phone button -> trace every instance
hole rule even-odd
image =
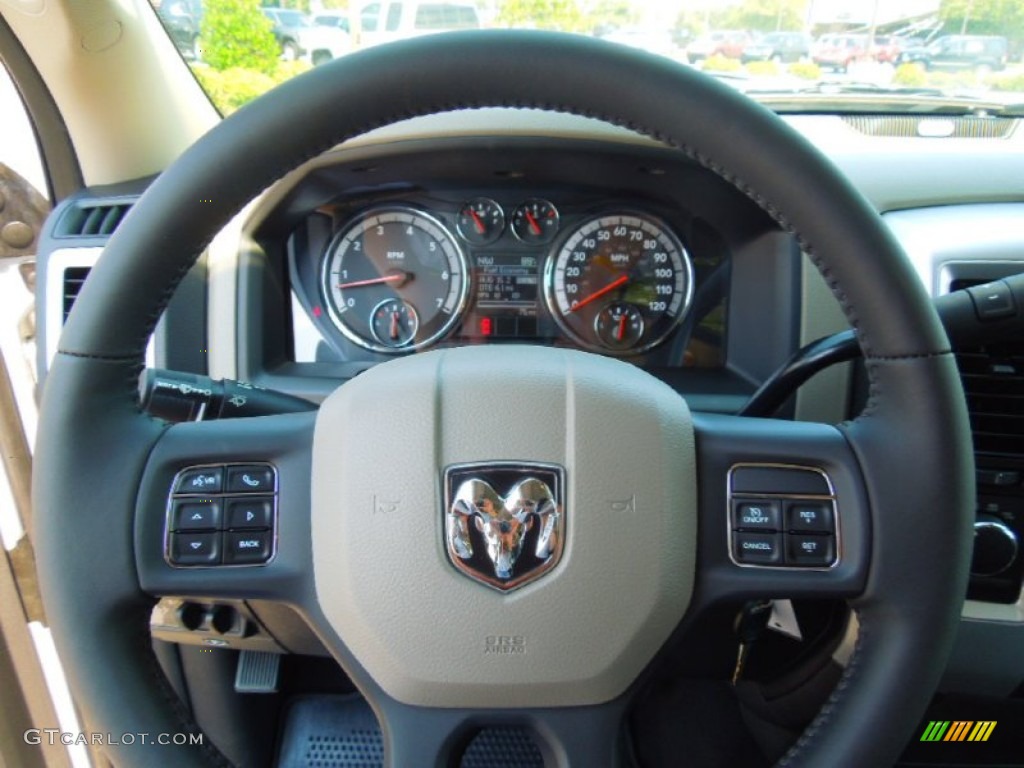
[[[226,490],[231,493],[273,493],[275,489],[275,480],[273,470],[265,465],[237,465],[239,466],[228,466]]]

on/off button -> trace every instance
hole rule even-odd
[[[733,528],[737,530],[760,531],[781,531],[781,513],[778,501],[770,500],[745,500],[734,502],[733,515]]]

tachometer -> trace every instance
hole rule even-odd
[[[647,350],[665,339],[681,322],[691,302],[693,290],[693,272],[691,260],[680,240],[665,224],[647,214],[615,214],[596,217],[573,230],[548,263],[545,275],[545,293],[552,315],[564,331],[583,346],[603,352],[632,353]]]
[[[403,207],[385,207],[367,212],[351,223],[334,238],[325,255],[322,271],[323,292],[330,315],[343,334],[355,343],[374,351],[394,353],[419,349],[441,338],[453,328],[465,306],[468,293],[468,271],[466,259],[454,238],[440,222],[421,211]]]

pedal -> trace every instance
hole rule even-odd
[[[234,686],[236,693],[264,694],[277,693],[281,654],[244,650],[239,655]]]

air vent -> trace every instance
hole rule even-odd
[[[958,353],[957,358],[967,398],[975,450],[979,454],[1024,456],[1024,343],[1017,343],[989,347],[979,350]]]
[[[1008,137],[1016,128],[1018,121],[1013,119],[967,116],[914,116],[848,115],[843,117],[844,121],[858,132],[872,136],[891,137],[962,138],[999,139]]]
[[[65,211],[58,224],[55,233],[56,237],[109,237],[115,230],[130,209],[131,203],[108,203],[86,204],[78,203]]]
[[[84,283],[90,272],[91,267],[83,267],[68,267],[64,270],[63,283],[63,307],[62,322],[66,321],[73,305]]]

